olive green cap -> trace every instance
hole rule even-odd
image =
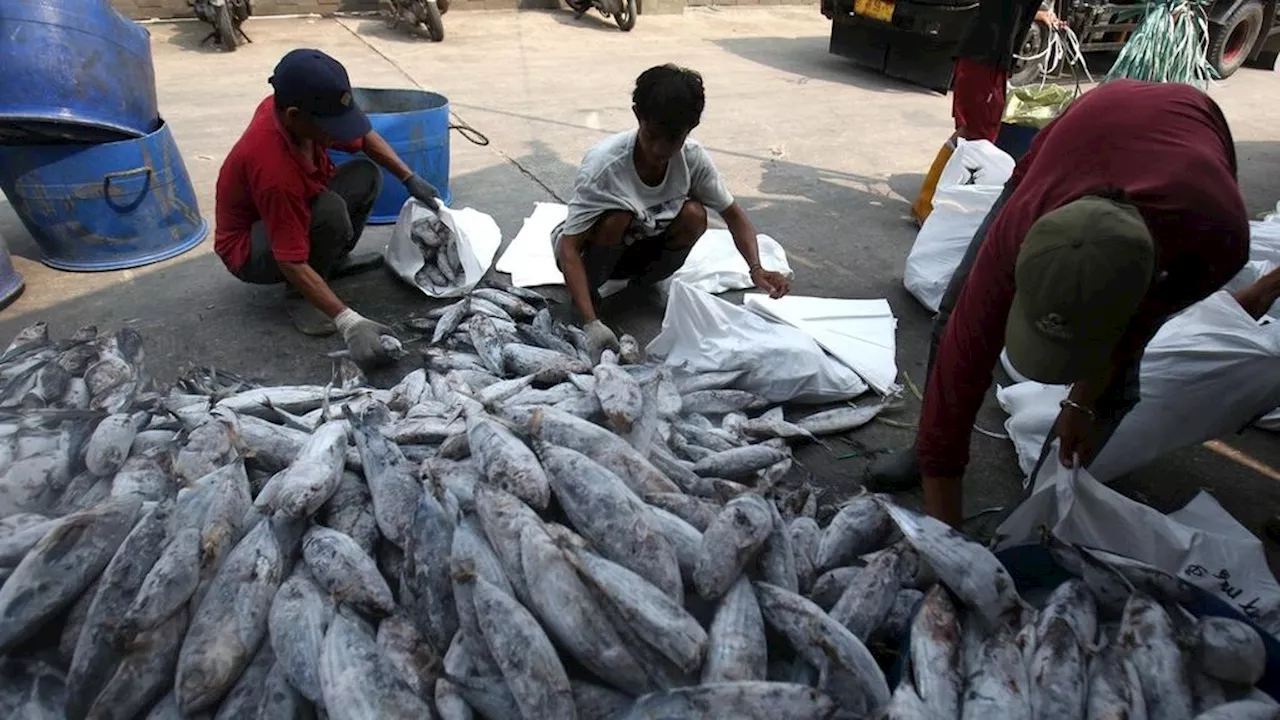
[[[1155,251],[1152,236],[1139,212],[1134,207],[1097,196],[1086,196],[1044,215],[1030,228],[1018,254],[1015,272],[1015,296],[1006,326],[1006,346],[1011,364],[1031,379],[1050,384],[1069,384],[1103,371],[1114,349],[1150,288],[1155,265]]]

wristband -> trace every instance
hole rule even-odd
[[[760,264],[749,265],[749,274],[753,274],[757,271],[762,271],[763,269]]]
[[[1068,398],[1061,401],[1060,404],[1060,408],[1065,409],[1072,409],[1082,413],[1091,419],[1096,420],[1097,418],[1095,411],[1075,401]]]
[[[349,330],[353,329],[357,325],[365,321],[365,318],[350,308],[346,308],[334,318],[335,325],[339,332],[345,336]]]

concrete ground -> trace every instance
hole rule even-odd
[[[390,31],[376,18],[252,20],[246,28],[255,42],[227,55],[198,45],[205,28],[195,23],[151,24],[160,106],[181,147],[206,216],[212,224],[215,177],[221,162],[268,88],[266,80],[280,55],[297,46],[319,47],[343,61],[357,86],[428,88],[450,96],[457,119],[483,131],[493,142],[483,149],[453,135],[454,206],[473,206],[492,215],[510,239],[536,202],[567,198],[580,155],[603,136],[632,126],[629,97],[635,75],[651,65],[675,61],[705,74],[709,105],[696,136],[706,145],[758,227],[784,243],[796,273],[794,293],[835,297],[888,298],[899,319],[899,369],[921,384],[930,316],[901,287],[903,261],[916,235],[907,209],[937,148],[952,130],[948,99],[857,68],[826,52],[828,26],[815,7],[690,9],[682,16],[642,16],[635,31],[625,35],[594,15],[575,22],[570,12],[472,12],[447,15],[448,39],[438,45]],[[130,271],[96,274],[59,273],[41,266],[35,245],[6,204],[0,203],[0,228],[28,285],[24,295],[0,315],[0,338],[42,318],[61,336],[89,322],[108,329],[130,323],[146,337],[149,367],[163,381],[190,363],[211,365],[276,382],[323,382],[331,370],[323,353],[339,348],[339,340],[305,338],[293,332],[283,315],[280,288],[245,287],[225,272],[207,242],[176,260]],[[1208,488],[1255,533],[1280,505],[1280,484],[1200,447],[1174,454],[1120,482],[1120,489],[1165,511],[1179,506],[1201,488]],[[1271,119],[1279,83],[1272,72],[1245,70],[1211,90],[1230,120],[1238,145],[1241,182],[1251,213],[1264,211],[1280,200],[1280,138]],[[805,468],[837,498],[857,488],[867,458],[911,442],[911,429],[875,423],[829,453],[813,447],[802,454]],[[968,512],[1017,502],[1020,484],[1010,443],[975,434],[967,497]],[[337,289],[359,312],[396,322],[432,304],[381,271],[342,282]],[[1269,435],[1249,430],[1226,441],[1265,462],[1280,466],[1280,448]],[[621,328],[651,338],[662,316],[659,308],[614,307]],[[920,405],[910,396],[889,418],[910,427]],[[989,402],[978,424],[999,430],[1004,415]],[[379,250],[388,230],[369,230],[362,246]]]

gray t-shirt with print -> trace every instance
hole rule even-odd
[[[552,237],[558,243],[559,236],[580,234],[589,230],[601,214],[614,210],[626,210],[634,215],[626,240],[628,245],[636,239],[659,236],[676,216],[687,199],[695,199],[711,210],[722,212],[735,202],[706,150],[696,141],[687,139],[682,150],[670,160],[664,180],[657,186],[646,185],[635,170],[634,153],[637,131],[633,130],[609,137],[589,150],[579,168],[566,220]]]

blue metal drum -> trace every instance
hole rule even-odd
[[[162,123],[159,129],[138,139],[93,145],[63,144],[14,146],[0,145],[0,187],[43,253],[42,262],[57,269],[79,271],[117,270],[157,262],[183,253],[198,244],[207,234],[207,224],[201,215],[187,170],[168,126]]]
[[[442,95],[422,90],[354,88],[352,94],[356,103],[369,117],[373,129],[381,135],[409,167],[437,189],[444,204],[449,205],[452,199],[449,183],[450,151],[450,111],[448,99]],[[384,170],[383,189],[375,203],[369,222],[375,224],[388,224],[396,222],[401,208],[409,196],[402,183]],[[330,156],[338,165],[352,158],[350,154],[331,149]]]
[[[3,0],[0,4],[0,132],[0,143],[107,142],[149,134],[159,126],[157,102],[149,32],[116,12],[109,0]]]

